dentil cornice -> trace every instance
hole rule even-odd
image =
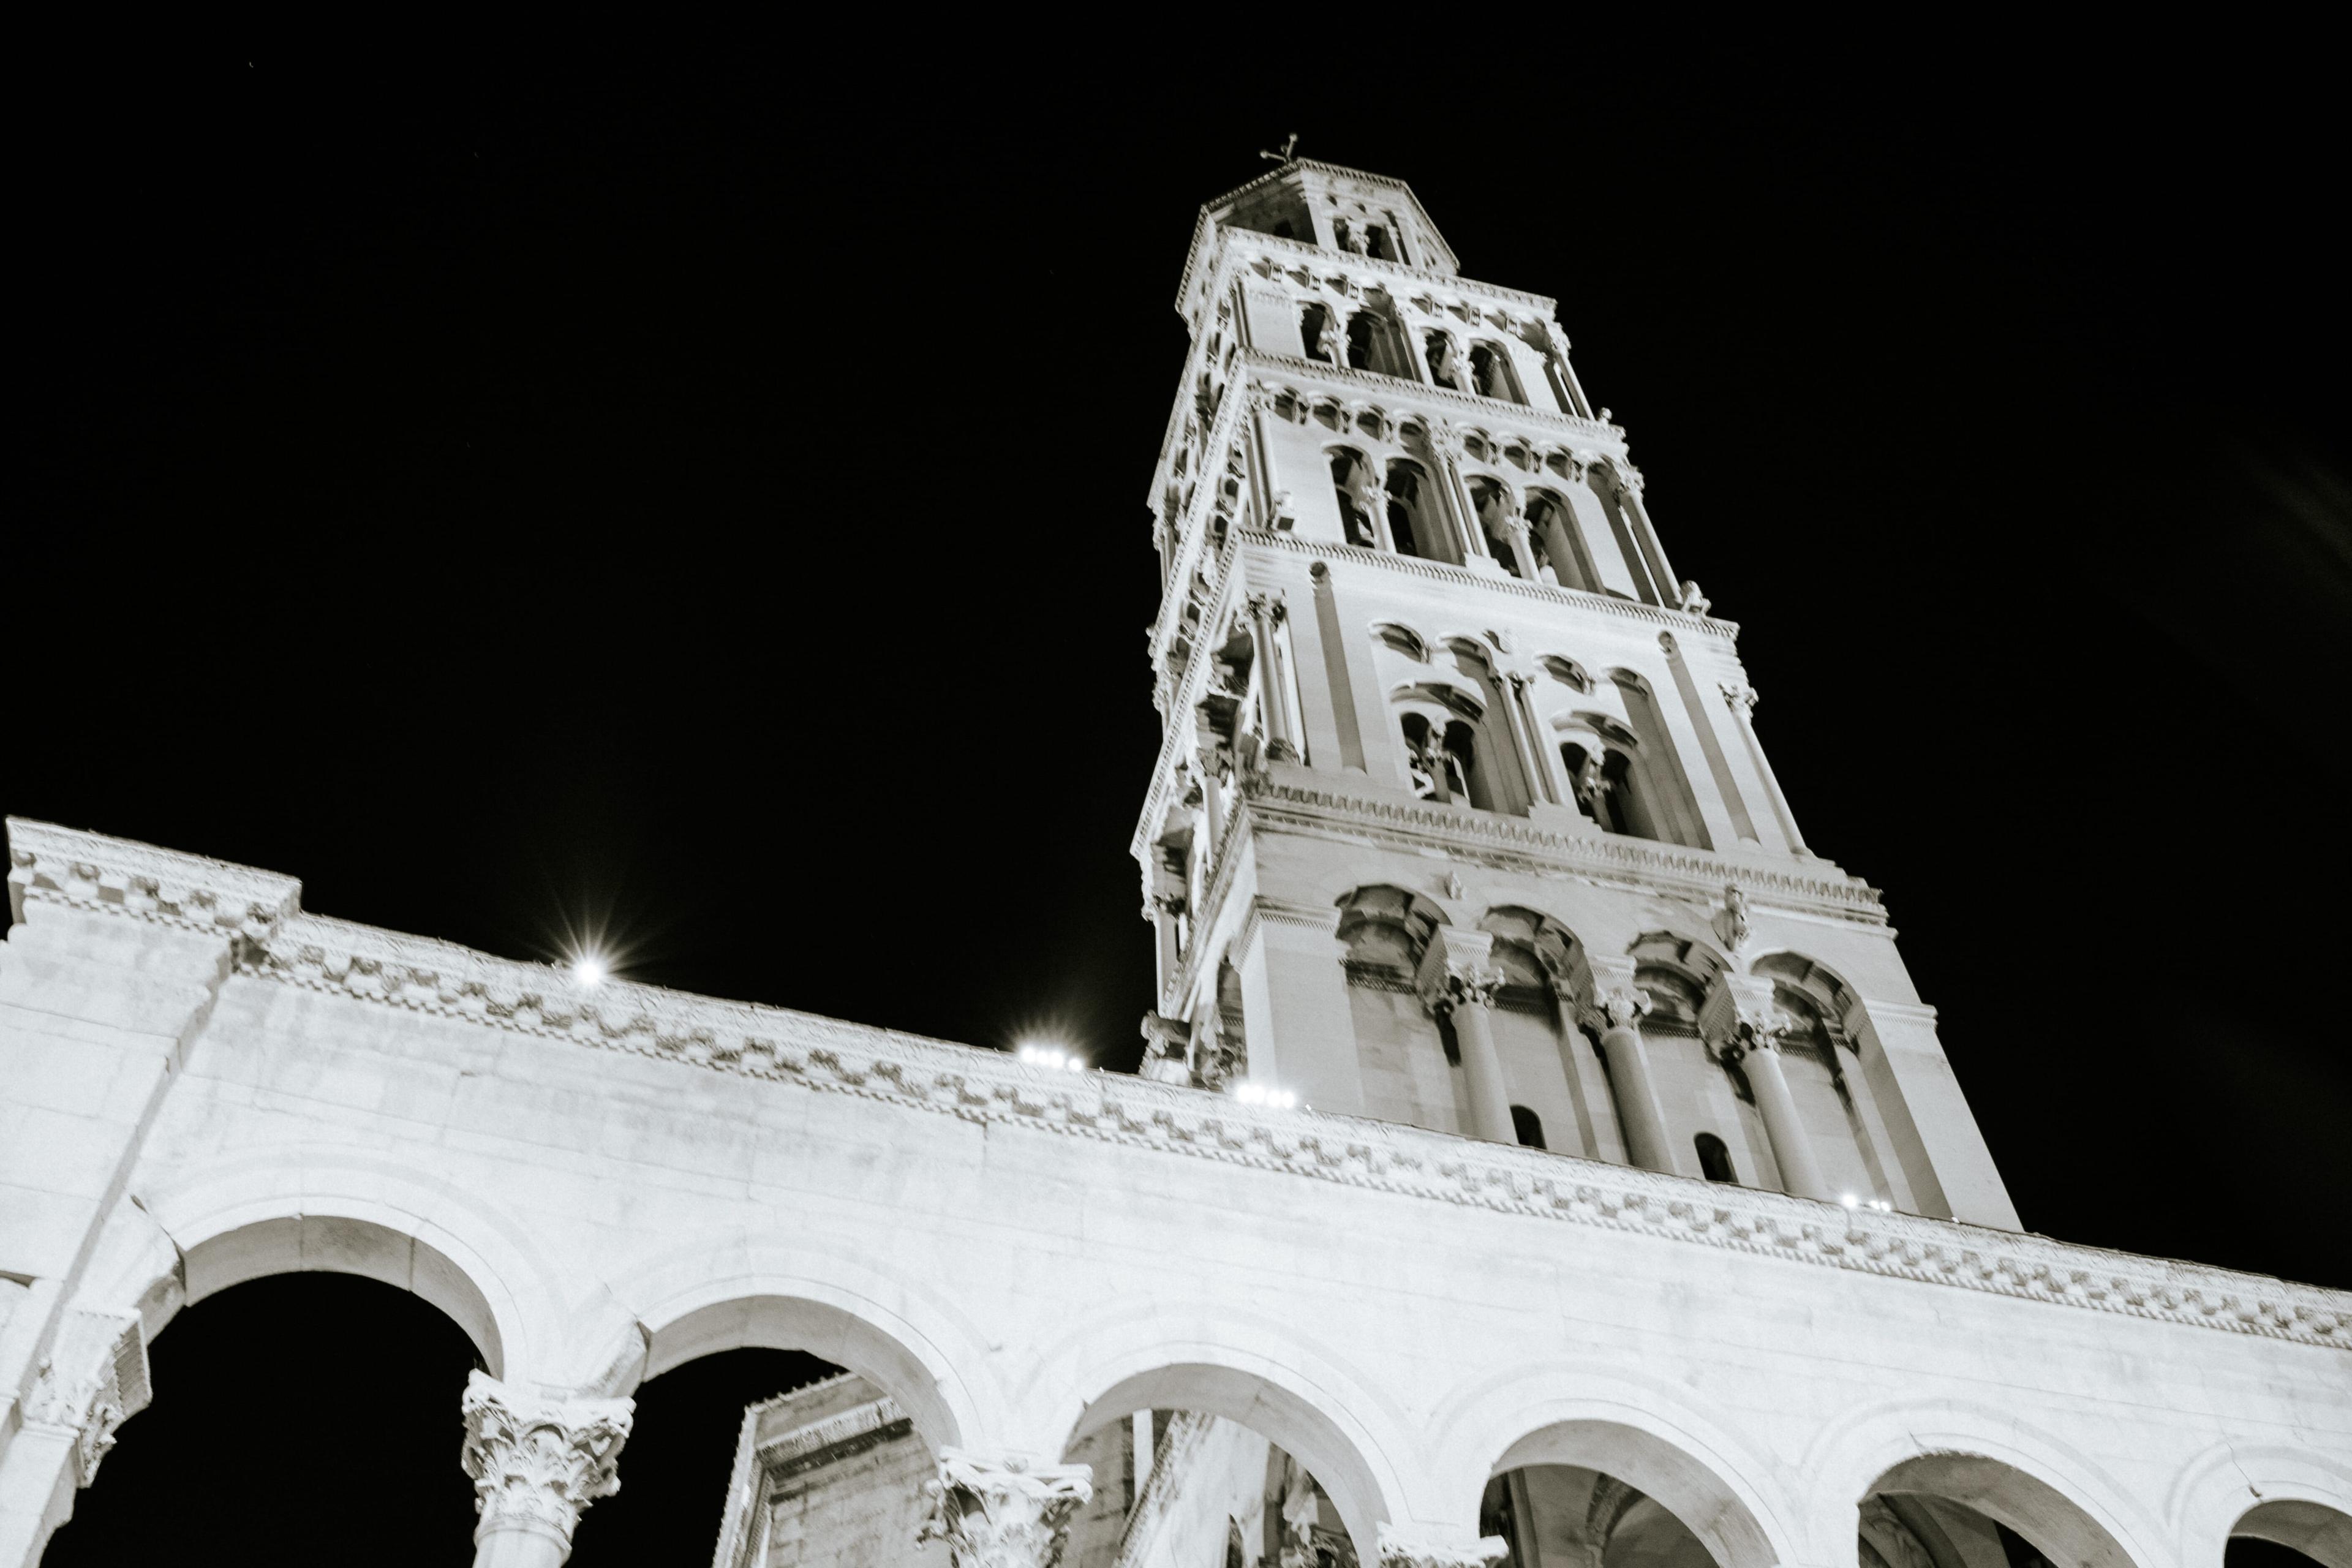
[[[1105,1073],[1080,1075],[1024,1064],[1004,1054],[773,1007],[715,1000],[612,979],[592,989],[549,965],[499,959],[447,943],[294,912],[241,951],[241,975],[376,1005],[934,1113],[1237,1165],[1286,1176],[2049,1303],[2337,1349],[2352,1349],[2352,1293],[1915,1215],[1861,1210],[1362,1119],[1251,1106],[1203,1090]],[[120,854],[154,853],[148,847],[49,827],[52,844],[105,874]],[[89,906],[125,918],[154,918],[130,905],[97,900]],[[1739,881],[1759,901],[1769,885],[1744,868]],[[241,879],[268,875],[231,866]]]
[[[105,837],[14,816],[6,821],[10,867],[8,877],[12,920],[22,921],[27,903],[53,902],[72,907],[102,908],[185,929],[234,937],[263,935],[299,904],[300,884],[296,879],[129,840]]]

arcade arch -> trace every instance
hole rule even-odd
[[[1870,1483],[1860,1500],[1856,1552],[1862,1568],[2004,1568],[2013,1558],[2000,1531],[2011,1532],[2058,1568],[2136,1568],[2132,1558],[2089,1510],[2053,1483],[2008,1462],[1963,1450],[1922,1453],[1894,1465]]]

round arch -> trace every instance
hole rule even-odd
[[[1950,1450],[1922,1453],[1888,1468],[1865,1489],[1863,1497],[1893,1494],[1921,1494],[1963,1504],[2015,1531],[2063,1568],[2135,1568],[2131,1555],[2087,1510],[2053,1484],[2014,1465],[1979,1454]]]
[[[1218,1340],[1171,1340],[1150,1337],[1151,1321],[1136,1313],[1071,1336],[1064,1343],[1075,1351],[1128,1342],[1040,1392],[1038,1426],[1058,1439],[1055,1455],[1121,1417],[1139,1409],[1188,1410],[1232,1420],[1271,1440],[1307,1468],[1339,1510],[1362,1562],[1377,1562],[1380,1525],[1413,1515],[1403,1484],[1415,1467],[1396,1461],[1411,1452],[1410,1439],[1394,1412],[1313,1347],[1268,1319],[1229,1312],[1220,1314]]]
[[[677,1247],[614,1280],[598,1319],[618,1314],[633,1320],[643,1351],[642,1363],[611,1380],[610,1392],[629,1394],[638,1384],[696,1357],[740,1347],[803,1350],[864,1377],[898,1403],[931,1448],[983,1445],[1003,1427],[1003,1403],[985,1370],[984,1340],[949,1302],[920,1281],[878,1268],[873,1260],[817,1239],[745,1245],[740,1235]],[[610,1347],[613,1338],[584,1324],[574,1338],[580,1347]]]
[[[1852,1561],[1859,1505],[1874,1494],[1906,1492],[1931,1495],[1965,1505],[2020,1534],[2062,1568],[2125,1568],[2168,1561],[2165,1533],[2131,1501],[2132,1493],[2082,1451],[2021,1421],[2014,1411],[1948,1397],[1874,1407],[1825,1431],[1802,1461],[1803,1473],[1819,1478],[1816,1495],[1825,1505],[1814,1519],[1819,1560]]]
[[[177,1309],[249,1280],[280,1273],[323,1271],[359,1274],[410,1291],[441,1310],[468,1333],[490,1374],[507,1380],[535,1378],[557,1310],[552,1271],[520,1224],[469,1190],[393,1161],[336,1149],[299,1148],[271,1151],[182,1173],[117,1210],[121,1237],[109,1237],[108,1299],[141,1307],[153,1335]],[[143,1210],[148,1235],[133,1238],[128,1226]]]
[[[2352,1568],[2352,1463],[2291,1445],[2232,1440],[2215,1444],[2187,1467],[2170,1490],[2168,1510],[2187,1568],[2221,1568],[2229,1539],[2249,1536],[2288,1547],[2333,1568]]]
[[[1596,1363],[1518,1367],[1493,1374],[1447,1402],[1431,1423],[1436,1471],[1452,1515],[1475,1521],[1481,1495],[1492,1477],[1529,1465],[1567,1465],[1605,1472],[1654,1499],[1696,1536],[1722,1568],[1764,1568],[1805,1560],[1785,1521],[1791,1513],[1761,1479],[1777,1473],[1771,1461],[1686,1403],[1675,1384]]]

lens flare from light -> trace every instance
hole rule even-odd
[[[602,952],[592,950],[574,954],[571,962],[571,969],[573,975],[581,984],[592,987],[599,985],[611,976],[612,962]]]

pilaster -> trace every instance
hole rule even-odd
[[[1279,1086],[1316,1110],[1342,1114],[1363,1113],[1362,1070],[1348,998],[1337,910],[1297,908],[1261,897],[1252,900],[1230,951],[1242,987],[1251,1080]]]

